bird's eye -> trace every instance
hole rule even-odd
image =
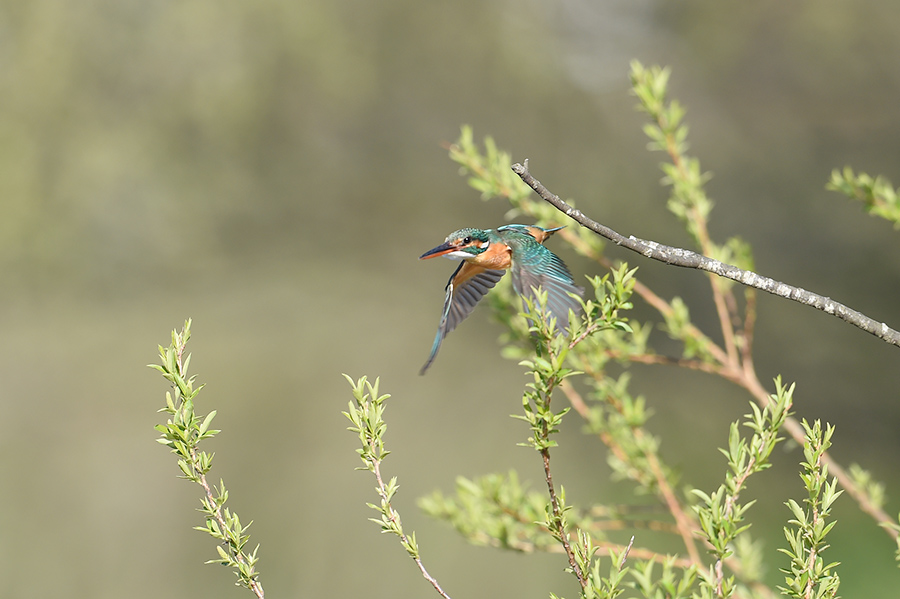
[[[462,240],[462,243],[463,245],[467,245],[471,243],[472,239],[469,235]]]

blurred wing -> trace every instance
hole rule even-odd
[[[469,315],[477,304],[489,290],[493,288],[506,272],[502,270],[489,270],[463,261],[447,283],[445,298],[441,319],[429,357],[427,361],[420,371],[420,375],[424,374],[436,357],[444,337]]]
[[[542,288],[547,294],[547,308],[551,316],[556,317],[558,330],[562,331],[569,326],[568,314],[570,309],[577,315],[582,311],[578,301],[568,294],[573,293],[579,296],[583,296],[584,289],[575,284],[571,274],[561,259],[543,246],[537,246],[531,249],[536,253],[528,269],[523,269],[514,255],[511,269],[514,288],[520,294],[534,299],[533,289]]]

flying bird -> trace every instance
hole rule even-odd
[[[552,234],[565,227],[546,229],[532,225],[510,224],[494,229],[463,228],[450,234],[442,244],[424,253],[419,259],[427,259],[442,256],[462,262],[447,282],[444,303],[439,327],[428,359],[420,371],[420,375],[425,373],[434,360],[446,335],[468,316],[484,295],[495,286],[507,270],[511,270],[513,287],[519,295],[534,298],[534,290],[541,287],[547,295],[547,310],[556,319],[559,332],[568,327],[569,309],[579,314],[580,304],[570,293],[581,296],[584,290],[575,284],[570,272],[562,260],[542,245]]]

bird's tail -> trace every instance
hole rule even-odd
[[[441,327],[438,331],[435,337],[431,352],[426,362],[420,370],[419,375],[424,375],[427,370],[435,360],[443,340],[444,336],[444,332]]]

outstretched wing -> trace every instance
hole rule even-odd
[[[560,258],[542,245],[536,245],[529,248],[528,268],[523,268],[514,251],[511,269],[514,289],[521,295],[534,299],[534,289],[541,288],[547,293],[547,308],[550,314],[556,318],[558,330],[562,331],[570,325],[568,316],[570,308],[577,315],[581,310],[581,304],[568,293],[583,296],[584,289],[576,285],[569,270]]]
[[[444,304],[440,324],[428,359],[420,371],[420,375],[424,374],[436,357],[444,337],[469,315],[477,304],[488,291],[494,287],[504,274],[505,270],[489,270],[464,261],[460,265],[450,278],[447,284]]]

